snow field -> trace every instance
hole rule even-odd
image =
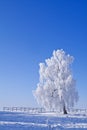
[[[83,129],[87,130],[87,114],[78,114],[70,115],[72,114],[65,115],[53,113],[43,113],[33,114],[25,113],[9,112],[0,112],[0,130],[82,130]]]

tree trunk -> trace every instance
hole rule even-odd
[[[64,104],[63,110],[64,114],[67,114],[67,111]]]

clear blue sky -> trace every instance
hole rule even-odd
[[[37,106],[37,105],[32,94],[32,90],[35,90],[37,84],[39,80],[39,68],[38,64],[46,59],[46,58],[51,57],[53,50],[63,49],[69,54],[74,56],[75,58],[73,65],[73,70],[74,76],[77,81],[77,87],[79,94],[79,99],[78,106],[87,108],[87,0],[0,0],[0,107],[5,106],[26,106],[28,107],[33,106]]]

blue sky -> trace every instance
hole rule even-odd
[[[77,87],[79,94],[79,101],[77,107],[83,107],[87,108],[87,101],[86,103],[87,97],[87,55],[87,1],[85,0],[29,0],[1,0],[0,3],[0,106],[25,106],[29,107],[38,106],[32,94],[32,90],[35,90],[37,84],[39,80],[39,66],[38,66],[40,62],[44,62],[45,59],[51,57],[53,50],[62,49],[71,55],[73,55],[75,58],[73,65],[73,70],[74,76],[77,81]]]

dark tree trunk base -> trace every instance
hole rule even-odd
[[[67,114],[67,109],[66,111],[65,105],[63,109],[64,114]]]

